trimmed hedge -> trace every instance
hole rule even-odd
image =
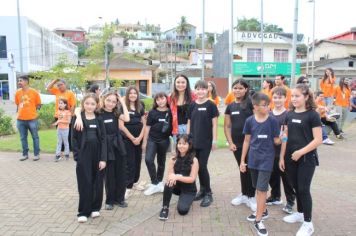
[[[38,116],[39,124],[39,128],[42,129],[46,129],[51,128],[51,125],[54,121],[55,108],[55,104],[53,103],[48,103],[50,104],[45,104],[41,106],[41,108],[38,113],[39,113],[39,118]]]
[[[7,135],[9,135],[15,133],[14,126],[13,128],[12,118],[9,116],[5,115],[5,113],[3,109],[0,109],[0,136]]]

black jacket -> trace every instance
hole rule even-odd
[[[82,131],[78,131],[74,128],[74,124],[75,118],[74,116],[71,123],[72,127],[72,133],[71,138],[74,160],[77,160],[78,158],[81,154],[83,150],[82,149],[84,146],[87,138],[87,134],[88,124],[84,112],[82,112],[81,115],[83,122],[83,129]],[[100,143],[98,147],[99,149],[100,147],[100,161],[107,161],[107,152],[106,133],[104,123],[101,117],[97,115],[96,114],[96,119],[95,119],[97,127],[97,135],[99,139]]]

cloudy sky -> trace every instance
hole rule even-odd
[[[72,27],[81,26],[86,29],[91,25],[100,22],[99,17],[103,17],[104,21],[112,21],[118,18],[121,23],[135,23],[139,21],[141,23],[160,24],[162,30],[166,30],[177,25],[181,16],[185,15],[190,23],[197,26],[197,31],[202,32],[202,0],[130,0],[128,1],[120,0],[27,0],[20,0],[20,7],[21,15],[27,16],[34,20],[41,25],[51,29],[59,27]],[[347,31],[352,27],[356,26],[356,15],[354,11],[356,8],[356,1],[352,0],[316,0],[316,28],[315,32],[317,40]],[[264,0],[264,22],[277,24],[283,28],[285,32],[293,32],[294,0]],[[230,6],[231,0],[205,0],[206,8],[206,21],[205,25],[206,31],[220,33],[230,27]],[[299,20],[298,33],[304,33],[305,39],[312,36],[312,8],[313,4],[308,2],[310,0],[299,0]],[[261,0],[234,0],[234,17],[244,17],[249,18],[253,17],[260,18],[260,4]],[[16,15],[16,0],[3,0],[0,9],[0,16]]]

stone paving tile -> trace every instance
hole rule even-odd
[[[128,200],[129,207],[124,209],[116,208],[112,211],[101,210],[102,216],[97,219],[91,219],[85,224],[77,224],[76,218],[78,199],[75,172],[75,162],[71,160],[58,163],[53,163],[53,155],[42,155],[40,162],[27,161],[19,163],[17,153],[0,153],[0,235],[118,235],[122,234],[131,235],[254,235],[255,233],[251,223],[247,222],[246,217],[252,212],[245,206],[232,207],[230,201],[239,191],[240,187],[236,161],[231,153],[226,148],[212,153],[209,163],[209,167],[214,195],[214,203],[209,208],[201,208],[198,202],[194,202],[191,212],[185,217],[180,216],[175,209],[176,198],[173,198],[168,222],[161,222],[157,218],[161,205],[162,194],[145,197],[142,192],[136,191],[133,197]],[[355,168],[356,154],[355,150],[356,128],[354,124],[348,132],[347,141],[337,141],[335,146],[321,146],[320,151],[320,165],[317,169],[312,186],[313,202],[313,219],[315,227],[316,235],[356,235],[355,225],[351,219],[356,218],[356,177]],[[285,223],[281,220],[284,215],[280,206],[269,207],[270,217],[265,223],[271,235],[294,235],[298,228],[298,224],[290,225]],[[147,180],[148,176],[144,161],[142,167],[142,179]]]

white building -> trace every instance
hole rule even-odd
[[[0,21],[0,89],[2,89],[1,94],[4,99],[9,99],[13,100],[17,85],[16,82],[16,74],[21,73],[21,62],[22,64],[22,73],[28,73],[34,71],[48,70],[54,66],[63,58],[67,58],[68,62],[75,64],[78,64],[78,51],[77,46],[69,42],[55,33],[39,25],[26,17],[21,17],[21,31],[22,53],[22,59],[20,56],[20,52],[18,28],[18,24],[17,17],[13,16],[1,16]],[[13,57],[14,61],[14,68],[9,67],[7,56]]]
[[[189,61],[192,69],[193,68],[201,68],[202,66],[203,58],[203,54],[202,50],[196,49],[191,49],[189,52],[188,57],[189,55]],[[213,51],[209,49],[206,49],[205,52],[204,58],[205,64],[205,68],[210,69],[212,69],[213,65]]]
[[[143,53],[147,50],[151,50],[155,49],[156,45],[154,41],[152,40],[143,40],[131,39],[127,41],[128,45],[125,47],[125,51],[132,53],[138,53],[136,52]]]

